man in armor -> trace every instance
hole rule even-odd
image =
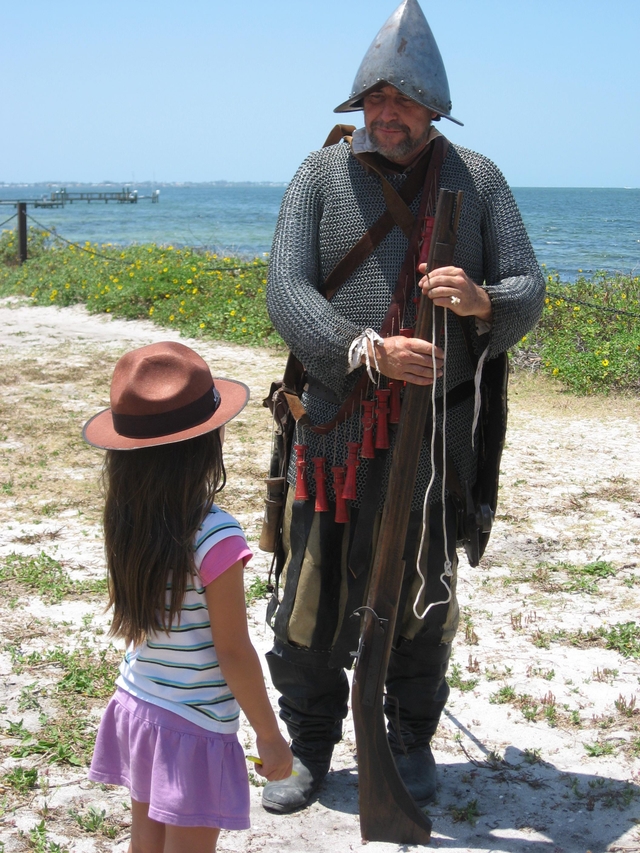
[[[307,458],[321,457],[339,468],[346,456],[345,446],[361,435],[360,406],[352,416],[337,418],[364,371],[370,371],[378,388],[386,388],[390,380],[436,386],[435,424],[446,444],[446,465],[455,469],[457,481],[474,490],[479,462],[476,374],[511,347],[536,323],[543,307],[544,282],[510,189],[496,165],[477,153],[447,142],[431,124],[443,117],[453,120],[446,73],[435,40],[416,0],[404,0],[375,38],[359,69],[351,95],[335,112],[364,110],[364,128],[306,157],[283,198],[271,255],[267,299],[271,320],[307,373],[301,401],[311,424],[338,423],[322,436],[298,424],[294,441],[307,445]],[[294,488],[288,490],[284,518],[279,600],[272,620],[276,643],[267,657],[273,682],[280,693],[280,714],[290,731],[297,775],[264,787],[263,806],[284,814],[306,805],[329,770],[333,747],[341,738],[349,691],[346,673],[358,641],[358,622],[348,617],[365,599],[366,579],[379,527],[395,433],[390,429],[390,449],[376,450],[376,459],[358,459],[356,487],[346,524],[334,521],[335,490],[327,483],[330,512],[314,512],[312,477],[309,500],[294,500]],[[405,574],[387,679],[385,707],[389,741],[401,778],[419,805],[434,797],[437,769],[429,746],[450,691],[445,677],[458,619],[456,596],[456,541],[460,540],[459,511],[444,470],[432,470],[431,435],[424,436],[404,553]],[[439,187],[464,193],[453,265],[424,275],[414,237],[417,220],[433,214]],[[410,336],[421,291],[446,312],[444,340],[439,347]],[[424,496],[430,505],[428,550],[420,550]],[[288,483],[296,483],[296,454],[289,464]],[[377,226],[388,210],[392,218],[382,234]],[[412,273],[401,280],[408,256]]]

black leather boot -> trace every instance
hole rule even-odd
[[[281,813],[289,813],[307,805],[328,773],[334,746],[342,737],[342,721],[347,714],[348,682],[343,669],[328,667],[329,653],[319,653],[296,649],[276,641],[274,649],[266,655],[273,683],[279,693],[280,718],[285,722],[292,741],[291,746],[294,757],[293,767],[297,774],[286,780],[266,783],[261,803],[266,810]]]
[[[267,783],[263,790],[262,805],[267,811],[286,814],[302,808],[308,804],[329,771],[330,761],[313,762],[308,759],[303,760],[294,756],[293,767],[294,775],[285,780]]]
[[[435,796],[437,785],[436,764],[429,744],[437,728],[439,720],[449,694],[449,688],[445,678],[450,652],[450,644],[434,645],[420,638],[411,643],[402,643],[392,652],[387,681],[387,695],[384,707],[388,721],[388,739],[400,775],[409,792],[418,805],[424,805]]]
[[[437,783],[436,764],[429,745],[413,749],[407,753],[394,754],[395,763],[401,778],[409,792],[418,805],[422,806],[428,803],[436,795]]]

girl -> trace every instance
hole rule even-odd
[[[116,365],[111,386],[111,406],[84,425],[84,440],[106,450],[104,530],[113,620],[110,633],[129,644],[116,683],[116,691],[102,718],[89,776],[93,781],[126,786],[131,794],[132,821],[130,853],[212,853],[221,829],[244,829],[249,827],[249,790],[244,755],[236,736],[240,705],[254,730],[260,761],[256,770],[272,782],[290,777],[293,757],[280,732],[265,689],[260,663],[248,635],[242,571],[251,554],[238,523],[212,502],[227,480],[222,459],[223,426],[245,407],[249,392],[241,382],[213,378],[205,362],[189,347],[169,342],[147,346],[124,355]]]

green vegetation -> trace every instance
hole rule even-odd
[[[27,768],[19,766],[14,768],[10,771],[4,774],[2,778],[3,783],[10,786],[19,793],[24,794],[36,787],[38,779],[38,772],[37,768]]]
[[[597,560],[583,565],[577,565],[564,562],[553,563],[545,562],[538,563],[534,569],[517,572],[503,580],[503,586],[510,586],[523,583],[529,583],[547,592],[565,592],[570,593],[579,592],[593,595],[598,593],[598,581],[614,576],[618,573],[618,569],[609,562],[602,560]],[[511,619],[513,630],[521,628],[518,618],[512,614]],[[562,573],[566,576],[567,580],[561,578]]]
[[[69,810],[70,816],[75,819],[81,829],[88,833],[99,834],[111,839],[115,838],[118,832],[118,825],[108,818],[105,809],[101,810],[94,806],[90,806],[84,814],[74,809]]]
[[[591,744],[583,744],[585,750],[590,757],[600,757],[615,754],[615,748],[613,744],[609,742],[603,742],[597,741]]]
[[[449,811],[454,822],[467,822],[474,826],[480,814],[478,809],[477,800],[473,799],[466,804],[459,807],[453,806],[449,807]]]
[[[259,577],[255,577],[245,590],[245,599],[248,606],[252,605],[256,601],[264,598],[268,595],[271,588],[267,581]]]
[[[27,264],[17,266],[15,260],[15,231],[3,231],[0,237],[0,296],[15,293],[29,295],[35,304],[63,306],[83,302],[90,311],[128,318],[145,318],[193,337],[202,336],[247,344],[276,344],[281,342],[269,320],[265,303],[266,263],[258,259],[248,263],[206,252],[153,245],[129,246],[125,251],[111,245],[86,244],[82,247],[56,243],[47,248],[42,245],[43,236],[31,235],[34,249]]]
[[[16,739],[20,742],[10,750],[10,755],[15,758],[27,758],[31,756],[42,756],[48,763],[81,766],[87,764],[92,754],[95,737],[95,726],[86,719],[86,712],[82,714],[74,713],[74,709],[68,705],[69,715],[63,714],[58,721],[42,716],[43,731],[35,735],[25,728],[22,720],[17,723],[10,723],[6,733],[11,737]]]
[[[458,689],[464,692],[472,691],[476,687],[479,682],[478,678],[463,679],[461,667],[458,663],[453,663],[451,668],[447,676],[447,680],[450,686]]]
[[[73,581],[60,563],[42,552],[37,557],[31,557],[13,553],[0,560],[0,585],[13,591],[18,587],[38,594],[48,603],[53,604],[58,603],[71,594],[91,593],[96,594],[104,594],[107,589],[106,580],[79,582]]]
[[[549,275],[547,279],[548,293],[542,318],[537,328],[522,339],[517,352],[523,356],[540,357],[542,371],[557,378],[573,391],[584,394],[614,390],[640,392],[640,277],[597,273],[591,278],[580,277],[575,283],[560,282],[558,275]]]
[[[68,853],[67,849],[48,838],[45,820],[43,819],[40,823],[36,825],[28,832],[28,837],[24,832],[19,831],[20,836],[27,839],[28,849],[35,851],[35,853]]]
[[[33,669],[42,676],[49,667],[56,673],[56,685],[38,688],[38,694],[51,700],[56,709],[52,715],[43,714],[36,696],[36,684],[23,691],[22,707],[40,709],[38,730],[34,733],[26,727],[23,720],[9,721],[4,733],[15,742],[9,748],[11,757],[23,759],[37,756],[46,762],[81,767],[88,762],[92,753],[96,731],[96,723],[87,712],[98,703],[103,705],[112,692],[120,656],[112,646],[102,649],[90,646],[84,639],[78,647],[70,651],[55,646],[44,652],[24,653],[19,645],[7,644],[3,649],[10,654],[14,672],[19,673]],[[22,778],[17,774],[15,780],[8,780],[16,789]]]
[[[604,638],[608,649],[612,649],[618,652],[625,657],[640,658],[640,624],[633,622],[627,622],[617,624],[608,628],[601,628],[598,632],[600,636]]]

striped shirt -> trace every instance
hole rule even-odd
[[[239,726],[239,707],[221,672],[213,642],[210,622],[200,570],[204,559],[212,550],[224,543],[220,550],[225,553],[228,564],[213,573],[216,577],[240,559],[248,560],[250,555],[242,529],[232,516],[213,505],[197,533],[194,542],[194,561],[197,572],[189,580],[179,616],[175,618],[168,634],[161,630],[148,636],[139,646],[128,647],[115,684],[138,698],[171,711],[210,731],[225,733],[237,731]],[[170,604],[171,583],[169,578],[165,607],[168,612]],[[236,543],[238,548],[229,547]]]

